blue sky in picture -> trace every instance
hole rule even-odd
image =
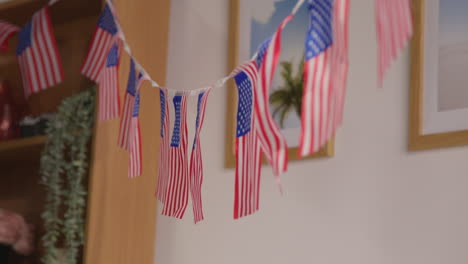
[[[468,1],[464,0],[440,0],[439,9],[439,37],[441,45],[446,45],[455,44],[468,41]]]
[[[297,71],[297,67],[303,58],[304,44],[305,37],[309,23],[308,18],[307,6],[305,3],[298,12],[293,20],[289,22],[283,32],[282,39],[282,53],[279,61],[293,61],[294,70]],[[288,0],[277,1],[273,0],[275,8],[269,20],[264,23],[259,22],[253,17],[251,21],[251,35],[250,52],[252,56],[255,53],[259,45],[266,39],[272,35],[285,17],[289,14],[296,3],[296,1]],[[285,123],[285,127],[290,128],[296,128],[300,127],[300,120],[292,111]],[[272,90],[273,90],[282,85],[283,81],[280,75],[280,65],[278,64],[274,80],[273,79]]]
[[[271,36],[284,18],[289,14],[296,3],[296,1],[284,0],[274,3],[275,7],[274,12],[267,23],[263,24],[256,21],[257,20],[252,19],[251,24],[251,54],[255,53],[257,48],[267,37]],[[307,9],[305,3],[296,15],[294,20],[288,23],[288,24],[283,32],[283,51],[286,47],[286,44],[298,44],[302,47],[304,42],[306,30],[308,26]]]

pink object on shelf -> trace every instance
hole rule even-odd
[[[25,221],[23,217],[15,213],[6,210],[0,209],[0,243],[3,244],[9,245],[18,253],[24,255],[30,254],[33,250],[33,238],[31,228]]]
[[[11,95],[9,86],[7,82],[8,81],[0,80],[0,140],[6,140],[18,137],[19,131],[17,126],[18,112],[16,106],[13,101]]]

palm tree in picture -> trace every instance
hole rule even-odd
[[[281,62],[281,75],[284,82],[282,86],[275,90],[270,94],[269,101],[273,108],[273,116],[279,120],[280,127],[284,129],[284,122],[287,116],[291,111],[295,111],[299,118],[301,115],[302,98],[303,86],[303,73],[304,63],[302,59],[298,66],[297,72],[294,73],[293,65],[293,61],[285,61]]]

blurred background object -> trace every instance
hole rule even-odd
[[[33,251],[33,240],[32,227],[28,225],[22,216],[13,212],[2,209],[0,209],[0,263],[8,263],[8,259],[11,251],[13,251],[17,254],[22,255],[30,255]]]
[[[0,140],[6,140],[18,137],[19,133],[17,122],[19,118],[18,110],[17,110],[16,106],[13,101],[11,95],[10,87],[7,81],[0,79]]]
[[[19,123],[20,137],[25,138],[23,137],[28,137],[40,135],[45,135],[45,131],[47,126],[47,123],[55,119],[56,114],[54,113],[45,113],[37,117],[31,116],[27,116],[20,120]]]

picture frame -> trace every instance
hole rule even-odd
[[[463,91],[468,91],[462,84],[468,84],[468,76],[457,70],[461,67],[465,70],[468,66],[468,53],[463,50],[464,46],[468,47],[468,38],[464,39],[452,34],[460,30],[466,30],[458,27],[456,23],[451,22],[453,16],[458,16],[449,10],[457,9],[461,12],[468,10],[468,5],[467,1],[439,0],[415,0],[413,6],[414,34],[411,45],[411,67],[409,111],[409,134],[408,147],[409,151],[415,151],[457,146],[468,145],[468,93]],[[468,14],[465,18],[459,17],[464,26],[468,25]]]
[[[245,10],[252,10],[243,5],[249,4],[253,4],[254,1],[244,0],[230,0],[230,6],[228,48],[228,58],[227,63],[228,71],[232,71],[237,66],[241,63],[248,60],[250,56],[249,51],[246,51],[245,43],[249,43],[253,42],[243,39],[246,34],[245,30],[246,26],[246,21],[252,21],[252,15],[246,14]],[[228,85],[227,105],[226,118],[225,162],[225,168],[234,168],[236,164],[235,155],[235,130],[237,102],[237,92],[234,80],[229,80]],[[285,137],[288,139],[288,146],[291,139],[297,139],[297,144],[288,149],[288,154],[289,160],[297,160],[301,159],[298,153],[298,146],[300,134],[300,122],[298,127],[292,128],[288,128],[288,131],[294,130]],[[324,147],[314,154],[303,159],[314,158],[334,157],[334,138],[332,138]],[[286,41],[288,28],[295,25],[292,23],[285,28],[283,35],[283,50],[291,44]],[[279,75],[281,65],[281,58],[275,75]],[[294,4],[294,1],[279,1],[289,5]],[[273,34],[274,30],[270,32],[265,32],[265,34]],[[302,60],[303,55],[295,61]],[[306,28],[309,22],[304,22]],[[298,45],[303,45],[303,39]],[[286,8],[290,11],[290,6]],[[295,120],[297,124],[299,120]],[[252,47],[247,48],[252,50]],[[275,81],[272,82],[274,86]],[[279,25],[278,23],[275,27]]]

